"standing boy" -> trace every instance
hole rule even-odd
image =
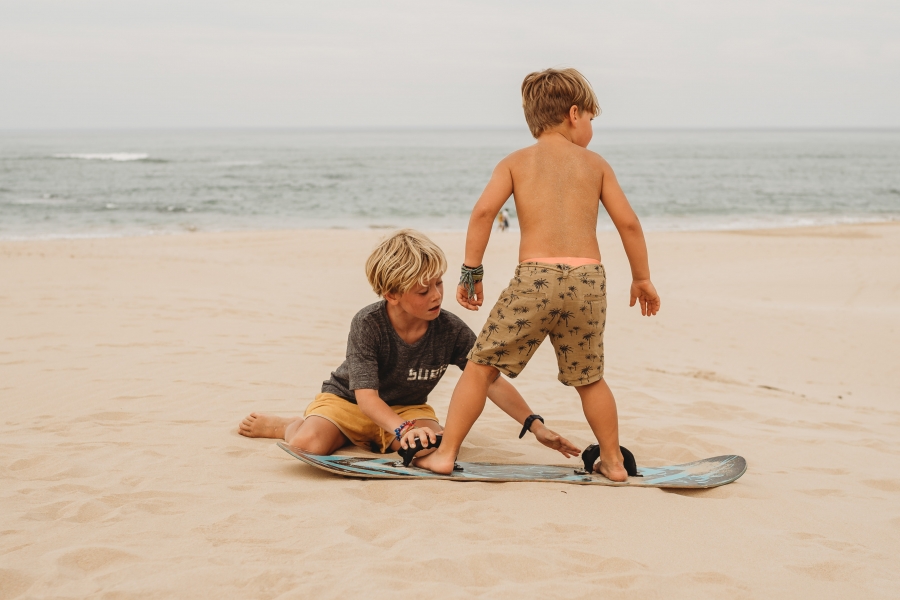
[[[631,307],[639,300],[643,316],[655,315],[661,306],[659,297],[650,279],[648,256],[641,225],[621,189],[609,164],[599,155],[586,149],[593,136],[591,120],[600,113],[596,96],[585,78],[575,69],[550,69],[528,75],[521,86],[526,120],[538,143],[513,153],[499,163],[471,215],[457,301],[472,311],[483,305],[482,262],[494,218],[511,194],[514,198],[521,234],[518,266],[514,277],[500,296],[468,357],[470,361],[453,392],[441,447],[415,464],[439,473],[449,473],[462,442],[483,409],[487,392],[501,372],[514,379],[522,370],[539,344],[549,335],[557,356],[560,382],[577,388],[586,418],[600,445],[600,459],[594,470],[614,481],[624,481],[627,477],[619,447],[617,411],[614,396],[604,380],[603,336],[606,310],[605,275],[596,234],[599,203],[603,205],[620,234],[632,270]]]
[[[366,262],[366,273],[373,290],[384,299],[360,310],[352,320],[345,360],[323,384],[322,390],[308,406],[303,417],[288,418],[252,413],[239,424],[239,433],[244,436],[283,439],[290,445],[315,454],[329,454],[350,443],[380,453],[415,446],[418,439],[424,448],[434,443],[441,428],[433,409],[427,403],[427,397],[451,364],[468,369],[466,358],[475,340],[475,334],[461,319],[441,308],[443,293],[442,276],[447,267],[445,256],[439,247],[421,233],[408,229],[396,232],[378,246]],[[511,384],[500,378],[487,387],[487,394],[500,408],[520,423],[528,422],[529,429],[541,443],[570,457],[580,454],[578,448],[530,417],[531,409]]]

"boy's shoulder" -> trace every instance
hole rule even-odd
[[[600,169],[609,168],[609,164],[598,152],[573,144],[568,144],[562,147],[548,148],[538,144],[533,144],[510,153],[498,163],[498,167],[504,166],[512,170],[518,167],[525,167],[533,165],[535,161],[543,159],[552,152],[559,152],[583,161],[593,167]]]
[[[385,300],[379,300],[359,310],[354,316],[351,321],[351,328],[380,329],[384,327],[385,321],[383,317],[385,306]]]
[[[440,316],[435,320],[455,331],[464,330],[472,330],[460,317],[449,311],[442,308],[440,311]]]

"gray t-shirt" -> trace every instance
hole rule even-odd
[[[356,404],[354,389],[376,389],[384,402],[390,406],[423,404],[450,364],[454,364],[464,370],[467,361],[466,357],[476,340],[474,332],[458,317],[442,309],[439,316],[430,323],[424,336],[414,344],[405,343],[396,332],[389,320],[386,301],[381,300],[360,310],[352,320],[348,341],[345,361],[331,374],[331,378],[323,382],[322,392],[334,394]]]

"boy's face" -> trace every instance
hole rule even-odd
[[[417,318],[429,321],[439,317],[443,294],[443,286],[442,277],[427,281],[427,285],[416,285],[407,292],[400,294],[386,294],[385,297],[390,303],[400,307],[405,312]]]

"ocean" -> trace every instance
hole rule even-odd
[[[0,239],[72,238],[259,229],[415,227],[426,230],[465,230],[469,212],[498,161],[509,152],[534,142],[524,127],[520,130],[343,130],[39,132],[0,132]],[[646,230],[714,230],[900,220],[900,131],[605,130],[597,125],[590,148],[607,158]],[[613,227],[603,212],[599,229]]]

